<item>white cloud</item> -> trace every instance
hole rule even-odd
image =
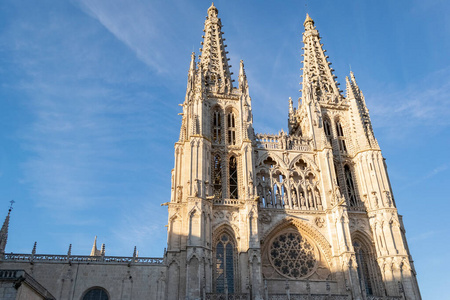
[[[382,128],[391,134],[389,135],[395,138],[409,136],[413,130],[438,129],[438,127],[446,127],[450,125],[450,90],[450,68],[445,68],[438,71],[431,73],[419,82],[412,83],[404,89],[400,90],[393,90],[387,87],[372,95],[366,98],[367,104],[370,110],[373,123],[375,128]]]

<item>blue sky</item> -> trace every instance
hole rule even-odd
[[[170,198],[170,171],[173,167],[173,144],[178,138],[180,122],[178,103],[183,102],[191,51],[199,53],[203,24],[210,1],[162,1],[116,0],[38,1],[4,0],[0,5],[0,215],[6,215],[10,199],[17,201],[12,214],[7,251],[30,253],[36,240],[38,253],[65,254],[70,243],[75,254],[89,254],[95,234],[105,244],[107,255],[130,256],[136,244],[141,256],[162,256],[166,241],[166,208],[159,205]],[[308,1],[308,11],[315,21],[342,88],[351,67],[366,98],[376,135],[385,156],[399,212],[403,215],[410,249],[415,262],[423,299],[443,299],[438,293],[450,284],[448,257],[450,223],[448,219],[450,174],[450,101],[450,4],[446,1]],[[257,132],[276,132],[287,129],[288,97],[299,98],[301,32],[306,10],[304,1],[216,1],[223,24],[233,71],[237,75],[240,58],[244,60],[253,102],[254,126]]]

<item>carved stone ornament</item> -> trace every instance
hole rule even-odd
[[[267,213],[264,213],[260,214],[260,215],[259,219],[261,223],[267,224],[271,223],[272,219],[270,215]]]
[[[320,217],[316,217],[315,219],[315,223],[317,227],[321,228],[325,227],[324,226],[325,221],[324,218]]]

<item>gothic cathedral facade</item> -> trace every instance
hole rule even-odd
[[[340,300],[351,294],[351,299],[398,299],[421,299],[413,264],[408,248],[401,218],[398,214],[381,150],[374,135],[364,97],[352,73],[346,79],[346,96],[339,89],[313,21],[308,15],[304,23],[303,44],[303,83],[297,109],[289,98],[288,132],[280,131],[277,135],[258,134],[253,130],[252,104],[243,62],[240,63],[237,87],[233,86],[218,10],[212,4],[206,17],[201,53],[197,61],[194,52],[191,58],[179,140],[175,144],[175,161],[172,176],[171,200],[168,204],[168,246],[166,256],[167,274],[170,284],[167,299],[196,299],[204,297],[212,299],[212,295],[225,294],[236,299],[249,296],[253,299],[272,299],[276,295],[326,295]]]
[[[346,95],[339,89],[313,20],[307,15],[303,35],[303,76],[301,94],[297,107],[289,98],[288,131],[275,134],[256,134],[253,128],[252,102],[243,62],[240,62],[237,86],[233,84],[217,8],[212,5],[208,10],[200,56],[192,55],[189,70],[179,138],[175,145],[175,159],[171,177],[171,198],[168,207],[168,245],[163,258],[139,257],[135,249],[132,257],[105,256],[105,246],[99,251],[95,242],[91,255],[72,255],[70,246],[66,255],[36,254],[36,243],[31,254],[5,253],[10,213],[0,231],[0,299],[136,300],[252,299],[259,300],[352,300],[421,300],[414,266],[407,244],[402,220],[397,211],[383,156],[374,134],[365,100],[352,72],[346,80]]]

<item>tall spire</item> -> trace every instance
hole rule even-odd
[[[12,205],[14,202],[14,200],[12,200],[11,203],[11,205],[8,211],[8,213],[5,219],[2,227],[0,231],[0,255],[5,253],[6,243],[7,245],[8,231],[10,218],[10,214],[12,209]]]
[[[200,63],[203,69],[203,73],[207,87],[211,90],[218,93],[231,93],[232,89],[232,84],[230,68],[226,54],[229,52],[225,51],[226,46],[224,43],[225,39],[222,37],[223,33],[221,30],[222,26],[221,20],[218,17],[218,10],[212,2],[210,9],[209,7],[204,27],[204,39],[202,43],[203,48],[199,50],[203,52],[200,57]]]
[[[374,136],[368,109],[365,102],[364,96],[357,83],[353,72],[350,72],[350,79],[346,76],[346,96],[347,100],[350,105],[350,110],[353,115],[352,120],[359,122],[353,124],[355,131],[362,130],[360,136],[365,135],[367,139],[363,142],[372,147],[379,148],[378,144]],[[362,147],[364,145],[359,141],[356,142]]]
[[[90,256],[99,256],[101,255],[99,250],[97,248],[97,237],[96,235],[94,241]]]
[[[335,71],[330,67],[331,63],[327,61],[328,56],[325,55],[326,50],[323,49],[323,44],[320,43],[320,38],[319,33],[315,26],[312,18],[307,14],[304,23],[305,32],[303,33],[304,53],[303,68],[302,97],[307,94],[306,90],[309,84],[313,86],[314,95],[308,95],[312,98],[326,103],[337,103],[343,98],[338,87],[339,84],[335,81],[336,76],[331,72]]]

